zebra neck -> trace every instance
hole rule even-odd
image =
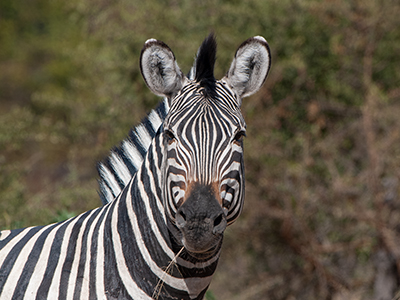
[[[173,239],[167,225],[167,218],[164,212],[161,189],[161,175],[160,170],[162,158],[160,152],[160,138],[156,137],[153,141],[141,167],[117,199],[110,204],[111,224],[111,237],[115,248],[114,255],[109,256],[115,258],[115,264],[122,284],[129,295],[136,295],[141,291],[152,298],[154,292],[160,295],[158,299],[170,299],[169,295],[180,295],[184,299],[202,299],[207,289],[218,262],[219,252],[212,257],[205,259],[198,259],[186,254],[184,249]],[[111,271],[109,276],[113,276]]]

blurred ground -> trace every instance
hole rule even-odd
[[[397,299],[399,295],[400,253],[399,233],[400,207],[399,191],[400,161],[400,2],[392,0],[354,0],[298,1],[294,0],[200,1],[59,1],[31,0],[28,7],[20,1],[2,0],[0,4],[0,228],[15,228],[58,221],[100,205],[97,194],[96,165],[158,101],[148,90],[140,76],[138,58],[144,41],[152,37],[162,40],[172,48],[182,69],[188,71],[200,42],[212,30],[216,33],[219,45],[216,76],[223,77],[238,45],[250,36],[261,35],[268,39],[272,52],[273,64],[267,83],[259,93],[243,102],[243,108],[248,130],[245,143],[246,183],[246,203],[242,217],[227,230],[219,266],[207,296],[207,300],[296,299]]]

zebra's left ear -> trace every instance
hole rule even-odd
[[[231,64],[230,68],[224,79],[236,92],[240,98],[246,97],[251,95],[258,91],[265,81],[270,68],[271,61],[270,56],[270,50],[267,42],[262,36],[257,36],[248,39],[240,45]]]
[[[154,39],[150,39],[146,41],[141,53],[140,62],[141,73],[147,85],[153,93],[161,96],[165,96],[171,99],[179,92],[183,85],[185,77],[177,63],[174,55],[170,48],[163,42]]]

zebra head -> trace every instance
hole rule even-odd
[[[244,172],[242,139],[245,135],[246,125],[240,110],[242,99],[256,92],[264,83],[270,67],[270,56],[269,47],[265,39],[259,36],[248,39],[237,50],[228,72],[220,81],[215,79],[213,70],[216,57],[216,42],[214,36],[210,34],[200,46],[193,68],[187,77],[180,69],[170,48],[162,42],[154,39],[147,40],[141,54],[141,71],[147,85],[153,93],[167,97],[170,109],[161,128],[163,147],[161,172],[164,208],[169,220],[170,229],[179,245],[183,245],[189,253],[196,255],[206,255],[214,253],[219,250],[225,228],[236,220],[242,209],[244,197]]]

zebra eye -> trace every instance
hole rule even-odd
[[[247,136],[246,135],[246,132],[243,130],[241,130],[237,132],[234,137],[234,142],[240,143],[241,141],[242,143],[243,137]]]
[[[175,136],[171,130],[167,129],[165,129],[164,132],[164,136],[166,140],[169,143],[167,144],[171,144],[175,139]]]

